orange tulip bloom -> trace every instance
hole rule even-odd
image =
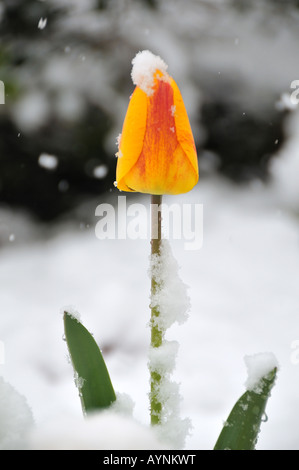
[[[134,191],[158,195],[165,194],[178,194],[190,191],[198,181],[198,166],[196,149],[188,117],[181,94],[175,82],[166,72],[167,66],[160,58],[147,51],[138,53],[133,62],[132,77],[136,87],[131,97],[124,123],[119,143],[116,177],[116,184],[119,190],[126,191]]]

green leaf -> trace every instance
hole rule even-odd
[[[266,420],[265,408],[276,378],[277,368],[274,368],[271,372],[262,378],[254,389],[256,391],[250,390],[246,391],[237,402],[233,408],[229,416],[215,445],[214,450],[254,450],[256,445],[262,421]]]
[[[68,348],[75,373],[75,376],[80,393],[82,408],[84,413],[109,407],[116,399],[116,397],[104,359],[93,337],[85,327],[75,318],[67,312],[64,312],[64,322],[65,336]]]

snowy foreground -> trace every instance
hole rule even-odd
[[[164,447],[149,430],[148,396],[149,296],[149,240],[99,240],[95,235],[96,217],[88,228],[66,223],[57,226],[55,232],[41,235],[40,229],[18,216],[1,212],[1,229],[7,240],[1,251],[0,276],[0,335],[2,356],[0,363],[0,423],[5,423],[6,437],[0,429],[0,448],[23,447],[23,433],[30,448],[49,448],[158,449]],[[191,419],[193,429],[186,441],[186,449],[212,449],[224,421],[237,398],[244,392],[247,379],[246,357],[264,352],[274,353],[280,365],[277,382],[267,408],[268,421],[263,423],[257,449],[299,449],[299,330],[298,326],[299,232],[299,197],[295,175],[298,158],[290,143],[273,169],[274,183],[268,186],[257,183],[240,189],[216,177],[204,178],[190,194],[166,201],[201,203],[204,209],[203,247],[198,250],[184,250],[184,240],[170,240],[174,255],[180,266],[180,278],[188,285],[191,308],[188,320],[182,325],[173,325],[166,338],[179,343],[174,379],[180,384],[181,404],[181,417]],[[62,308],[72,304],[80,313],[82,321],[93,333],[104,354],[115,390],[121,394],[127,394],[134,403],[133,419],[123,414],[103,414],[84,422],[63,335]],[[130,202],[150,203],[147,197],[137,195]],[[89,207],[91,214],[99,202],[91,201]],[[27,428],[33,421],[33,430],[28,435]],[[130,406],[130,400],[124,396],[125,405]],[[30,411],[19,394],[26,398]]]

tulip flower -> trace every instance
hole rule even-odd
[[[198,181],[198,166],[196,149],[188,117],[180,91],[174,80],[167,74],[167,66],[162,59],[148,51],[141,51],[133,58],[132,79],[136,87],[131,97],[119,142],[116,181],[117,188],[122,191],[135,191],[155,195],[184,193],[190,191]]]
[[[195,186],[198,180],[198,165],[196,149],[188,117],[182,97],[177,85],[167,72],[167,66],[163,60],[149,51],[142,51],[137,54],[132,62],[132,79],[136,87],[131,97],[125,118],[121,135],[118,141],[116,180],[116,186],[122,191],[146,193],[151,194],[152,224],[151,247],[151,300],[155,299],[151,304],[151,348],[159,353],[164,344],[165,326],[161,318],[161,306],[157,300],[160,296],[163,281],[156,278],[154,265],[158,262],[162,265],[164,261],[161,250],[162,244],[162,195],[167,194],[174,195],[188,192]],[[152,425],[162,424],[163,419],[163,405],[161,399],[160,390],[166,377],[162,375],[150,359],[149,364],[151,380],[150,402],[151,420]]]

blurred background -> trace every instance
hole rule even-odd
[[[130,387],[121,375],[137,351],[145,357],[147,342],[135,331],[128,332],[123,318],[118,322],[118,312],[129,289],[146,296],[148,278],[141,287],[130,261],[123,246],[106,245],[95,255],[98,244],[94,232],[96,206],[105,201],[115,201],[119,193],[114,186],[116,162],[116,143],[132,91],[131,62],[138,51],[148,49],[162,58],[181,90],[190,119],[199,156],[200,181],[189,201],[204,203],[206,214],[205,236],[210,242],[197,258],[187,258],[184,276],[193,289],[194,308],[201,312],[199,335],[193,338],[208,374],[222,373],[213,350],[203,352],[202,347],[213,348],[204,337],[205,329],[215,332],[228,316],[227,323],[240,338],[235,349],[275,348],[278,343],[291,378],[296,368],[289,363],[290,345],[298,336],[298,297],[295,285],[298,273],[299,151],[299,122],[297,106],[291,100],[291,83],[298,78],[299,0],[68,0],[1,0],[0,5],[0,77],[5,87],[5,104],[0,104],[0,230],[1,322],[0,338],[5,342],[7,359],[2,373],[28,397],[32,408],[47,393],[64,407],[69,400],[65,399],[65,372],[70,366],[57,367],[61,345],[53,352],[53,338],[58,320],[54,315],[67,298],[83,306],[89,319],[94,319],[92,309],[111,307],[110,320],[98,319],[94,330],[104,342],[103,349],[125,389]],[[202,430],[190,444],[191,448],[210,447],[219,424],[232,404],[241,377],[237,376],[223,382],[222,400],[209,392],[216,379],[207,380],[202,403],[191,410],[213,424],[205,434]],[[276,424],[291,427],[299,406],[292,394],[289,409],[277,413]],[[280,436],[270,434],[264,446],[297,447],[295,435]],[[245,298],[257,301],[248,317],[240,316]],[[243,370],[243,364],[235,363],[236,351],[228,349],[227,354],[234,371]],[[286,323],[278,309],[280,301],[289,324],[281,346],[279,337]],[[31,389],[20,370],[27,370],[36,387]],[[62,383],[61,403],[51,388]],[[220,323],[212,324],[208,309],[220,316]],[[137,263],[147,263],[147,254],[142,247]],[[42,340],[38,339],[43,324],[51,325]],[[45,406],[42,402],[37,408],[37,416],[46,416]],[[204,296],[199,287],[200,281],[207,284]],[[262,311],[265,315],[263,326],[257,326]],[[185,390],[191,404],[195,392]],[[239,284],[242,276],[247,286],[244,292]],[[114,359],[115,352],[123,354],[127,359]],[[228,270],[231,276],[231,285],[226,287]],[[66,225],[72,229],[64,235],[62,228]],[[220,331],[215,335],[220,343],[223,339]],[[135,305],[130,296],[128,311]],[[296,391],[292,381],[286,389]],[[48,355],[40,352],[45,343]],[[87,239],[76,238],[88,232]],[[225,342],[222,352],[231,347]],[[187,368],[178,366],[183,375]]]
[[[0,3],[1,34],[0,57],[0,77],[5,85],[5,106],[0,107],[0,200],[2,206],[22,208],[39,220],[52,221],[74,207],[86,197],[105,193],[113,188],[115,168],[116,137],[120,132],[129,97],[133,88],[130,76],[132,59],[139,50],[148,49],[164,58],[182,90],[194,132],[203,178],[206,170],[219,171],[234,182],[243,183],[254,178],[267,179],[269,162],[286,139],[284,125],[288,109],[276,105],[283,93],[288,92],[297,72],[296,55],[299,8],[297,0],[255,0],[250,2],[229,0],[160,1],[156,0],[87,0],[83,2],[72,0],[5,0]]]

